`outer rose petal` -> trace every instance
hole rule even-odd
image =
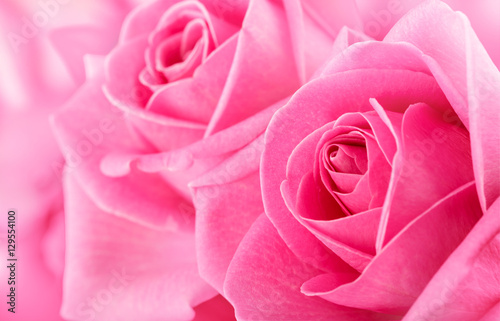
[[[470,131],[474,169],[482,207],[485,211],[500,194],[500,130],[500,113],[497,105],[500,100],[500,74],[477,38],[468,21],[462,14],[454,12],[447,6],[440,2],[431,0],[418,7],[398,22],[384,40],[388,42],[406,41],[413,44],[424,53],[423,57],[458,115],[464,124]],[[432,33],[432,37],[427,36]]]
[[[238,43],[232,67],[219,103],[209,124],[206,135],[216,132],[235,124],[273,104],[287,96],[300,85],[293,58],[289,53],[293,50],[288,30],[287,19],[281,1],[253,0],[250,4],[239,36]]]
[[[425,104],[410,105],[404,114],[401,132],[401,145],[394,159],[393,166],[394,167],[383,210],[377,244],[379,250],[414,219],[430,206],[444,197],[452,191],[474,179],[473,174],[467,132],[463,127],[458,127],[445,121],[440,113]],[[371,101],[376,107],[376,102]],[[380,111],[382,106],[377,106]],[[452,158],[453,162],[449,163]]]
[[[489,321],[500,320],[500,262],[499,258],[500,252],[500,199],[496,199],[488,211],[476,225],[462,243],[449,257],[432,279],[416,302],[405,317],[403,321],[429,321],[433,320],[448,321],[458,320],[463,321]]]
[[[408,309],[424,288],[427,283],[452,251],[458,246],[482,215],[473,183],[469,183],[454,191],[435,204],[402,230],[395,239],[386,246],[374,259],[356,281],[338,287],[334,284],[331,292],[315,293],[310,288],[308,293],[319,295],[324,298],[338,304],[377,311],[404,315]]]
[[[348,27],[357,28],[360,24],[360,20],[355,7],[354,1],[321,1],[311,0],[307,1],[294,0],[290,1],[284,1],[284,7],[286,11],[292,41],[293,51],[296,63],[298,75],[302,83],[308,82],[312,75],[331,53],[331,46],[333,41],[341,29]]]
[[[210,165],[210,159],[217,155],[224,155],[224,161],[209,170],[205,170],[203,174],[189,184],[192,191],[193,201],[196,208],[196,223],[198,258],[200,273],[204,278],[222,294],[227,269],[241,240],[257,216],[263,212],[258,169],[263,148],[263,137],[265,129],[274,112],[288,100],[284,100],[276,104],[236,125],[212,135],[193,145],[188,149],[191,153],[195,163],[206,164]],[[148,160],[147,156],[140,159],[139,164]],[[153,155],[148,159],[154,159],[157,155]]]
[[[196,222],[197,250],[201,276],[221,293],[223,293],[223,286],[228,267],[241,240],[257,217],[263,212],[263,207],[260,192],[260,185],[258,167],[263,147],[263,134],[259,138],[229,158],[212,170],[190,184],[193,191],[193,200],[196,210]]]
[[[373,38],[381,41],[387,33],[388,33],[395,23],[399,20],[410,10],[424,1],[425,0],[356,0],[357,5],[363,24],[363,29],[364,33]]]
[[[137,320],[143,318],[150,320],[191,320],[194,316],[193,307],[210,298],[215,294],[213,289],[199,278],[195,252],[194,235],[154,230],[103,211],[96,207],[72,176],[68,174],[65,178],[65,185],[67,224],[67,253],[62,314],[65,318],[81,320],[93,317],[97,320]]]
[[[228,271],[224,291],[235,308],[237,320],[254,320],[265,321],[269,320],[298,321],[323,321],[335,319],[346,321],[353,320],[396,320],[392,317],[368,311],[359,310],[336,305],[315,297],[308,297],[299,292],[303,282],[321,274],[320,271],[301,261],[289,250],[267,217],[261,215],[254,224],[241,243]]]

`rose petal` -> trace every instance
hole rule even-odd
[[[331,48],[340,25],[342,27],[346,25],[354,26],[357,15],[348,13],[354,7],[352,2],[339,2],[332,4],[336,1],[324,2],[321,3],[321,8],[316,8],[317,4],[312,1],[283,1],[289,26],[296,65],[297,70],[301,83],[305,83],[325,60],[331,53]],[[326,20],[320,16],[331,9],[332,13]],[[344,24],[339,22],[343,17],[347,17],[348,22]],[[328,25],[338,23],[336,26]],[[342,15],[338,14],[340,12],[344,13]]]
[[[143,108],[152,94],[151,90],[140,83],[139,76],[145,65],[144,56],[144,52],[148,44],[147,36],[142,36],[116,47],[106,58],[106,92],[112,97],[111,101],[128,108],[134,107],[139,108]]]
[[[472,149],[474,169],[483,210],[487,209],[500,194],[500,133],[497,129],[500,125],[500,114],[498,110],[498,102],[500,98],[500,74],[474,33],[467,18],[462,14],[453,12],[447,5],[436,1],[429,1],[411,12],[394,27],[384,41],[406,41],[412,43],[425,54],[424,58],[460,118],[471,134]],[[432,31],[433,37],[429,38],[424,30]]]
[[[194,317],[193,307],[214,296],[214,291],[199,277],[196,261],[194,235],[153,230],[103,211],[97,208],[74,179],[66,176],[65,185],[67,224],[67,254],[64,287],[64,302],[61,313],[65,318],[80,320],[91,318],[98,320],[134,320],[145,317],[152,320],[167,318],[172,319],[190,319]]]
[[[356,281],[337,287],[332,283],[332,291],[317,294],[325,299],[338,304],[387,313],[404,315],[409,308],[441,265],[467,235],[482,214],[475,190],[474,181],[454,191],[435,204],[402,230],[375,258]]]
[[[263,207],[260,192],[260,185],[258,168],[263,147],[263,134],[260,138],[227,159],[215,168],[190,184],[193,192],[193,200],[196,211],[197,250],[201,276],[221,293],[229,264],[241,240],[257,217],[263,212]]]
[[[337,319],[346,320],[391,320],[391,318],[380,314],[335,305],[315,297],[307,297],[299,291],[303,282],[321,274],[318,270],[298,260],[281,239],[269,220],[262,214],[251,228],[241,243],[228,271],[224,290],[229,300],[235,308],[237,319],[248,320],[313,320],[317,321]]]
[[[75,175],[91,198],[101,209],[143,224],[173,228],[189,228],[193,222],[187,223],[186,219],[178,208],[178,203],[183,199],[168,186],[160,176],[141,172],[134,168],[128,176],[115,178],[106,176],[100,171],[101,161],[106,154],[113,150],[120,150],[124,153],[146,153],[152,151],[129,127],[122,114],[115,107],[110,105],[100,89],[102,78],[97,78],[84,85],[68,104],[54,115],[53,124],[58,140],[66,158],[66,173]],[[80,120],[75,123],[75,119]]]
[[[172,117],[194,121],[202,123],[208,123],[214,111],[226,81],[234,54],[238,37],[233,37],[223,44],[215,51],[211,55],[195,72],[192,78],[168,84],[153,94],[146,108],[152,112],[161,114]]]
[[[470,156],[470,143],[465,129],[449,123],[443,119],[443,115],[425,104],[416,104],[410,106],[404,115],[401,133],[401,146],[395,158],[393,166],[394,170],[384,206],[382,220],[377,245],[378,250],[388,242],[411,221],[432,204],[465,183],[473,180],[472,166]],[[451,158],[454,162],[448,162]]]
[[[228,301],[224,299],[220,294],[212,299],[201,304],[196,306],[195,311],[196,315],[193,321],[236,321],[234,314],[234,309]]]
[[[286,17],[280,4],[261,0],[251,1],[240,35],[234,59],[223,93],[207,130],[206,136],[235,124],[273,104],[291,94],[300,85],[293,58],[287,53],[292,52]]]
[[[123,25],[120,36],[120,43],[122,44],[130,41],[137,37],[148,35],[155,29],[160,19],[169,8],[182,0],[160,0],[158,1],[148,1],[136,7],[126,18]]]
[[[497,320],[500,315],[498,300],[500,296],[500,260],[498,259],[500,252],[500,199],[498,199],[475,226],[458,248],[452,253],[434,276],[423,292],[405,317],[404,321],[417,320],[438,320],[447,321],[456,320],[471,321],[475,320],[488,321]]]

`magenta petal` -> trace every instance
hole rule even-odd
[[[416,104],[409,107],[404,115],[401,133],[401,146],[394,160],[394,169],[385,204],[379,237],[378,248],[389,241],[411,221],[431,205],[452,191],[473,179],[469,140],[465,129],[445,121],[440,113],[425,104]]]
[[[308,320],[323,321],[335,319],[344,320],[388,320],[385,316],[371,312],[338,306],[316,297],[309,297],[301,293],[300,288],[304,282],[321,274],[318,270],[300,261],[286,246],[271,223],[265,216],[261,215],[244,238],[229,268],[224,288],[227,298],[235,308],[237,319],[246,320],[274,320],[278,321],[301,320]]]
[[[451,321],[457,320],[464,321],[496,321],[500,316],[500,262],[499,258],[500,248],[500,199],[498,199],[476,225],[462,243],[449,257],[432,279],[405,317],[404,321],[430,320]]]
[[[195,251],[194,235],[161,231],[148,228],[100,210],[92,202],[74,179],[67,177],[65,181],[65,188],[67,216],[67,250],[64,299],[62,314],[65,318],[82,320],[92,316],[97,320],[107,320],[119,318],[121,320],[135,320],[139,318],[156,319],[166,318],[177,319],[189,319],[194,317],[193,307],[213,296],[215,292],[198,275]]]
[[[403,229],[375,258],[355,282],[338,287],[327,293],[321,294],[321,297],[338,304],[376,311],[403,315],[408,310],[437,270],[466,236],[482,215],[475,190],[473,181],[457,189],[434,205]]]
[[[220,295],[217,296],[195,307],[195,311],[196,315],[193,321],[236,321],[234,314],[234,309],[229,302]]]

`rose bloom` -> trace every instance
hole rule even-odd
[[[354,34],[348,34],[336,44],[350,45],[333,58],[274,115],[266,132],[262,160],[247,157],[261,152],[261,137],[191,184],[197,213],[200,271],[218,287],[234,307],[238,320],[498,320],[500,316],[500,135],[500,73],[477,38],[466,17],[438,1],[427,1],[399,20],[382,41],[357,42]]]
[[[86,82],[64,108],[54,114],[53,125],[66,161],[64,184],[67,239],[62,316],[72,320],[234,320],[234,310],[219,293],[223,291],[206,275],[200,276],[195,241],[195,213],[188,184],[226,159],[238,155],[240,150],[264,132],[274,111],[292,94],[313,75],[332,53],[335,36],[344,25],[362,29],[353,3],[301,2],[288,3],[261,1],[176,1],[160,0],[139,6],[129,14],[121,30],[119,42],[108,56],[88,56],[86,60]],[[237,240],[228,240],[228,246],[237,246]],[[257,161],[261,154],[248,155]]]

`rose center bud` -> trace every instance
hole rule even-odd
[[[316,178],[325,188],[338,204],[343,213],[335,213],[334,217],[341,217],[345,215],[350,215],[362,212],[381,205],[383,200],[381,196],[385,195],[385,189],[381,190],[370,182],[375,181],[380,182],[388,182],[390,177],[390,166],[383,156],[370,124],[358,114],[351,114],[339,119],[330,130],[325,131],[317,146],[317,159]]]
[[[155,30],[149,37],[149,45],[146,50],[145,57],[146,65],[140,75],[140,79],[141,83],[153,89],[157,86],[192,76],[196,68],[202,64],[208,56],[215,49],[216,43],[214,33],[211,27],[210,16],[202,5],[194,2],[182,2],[168,10],[159,22]]]

